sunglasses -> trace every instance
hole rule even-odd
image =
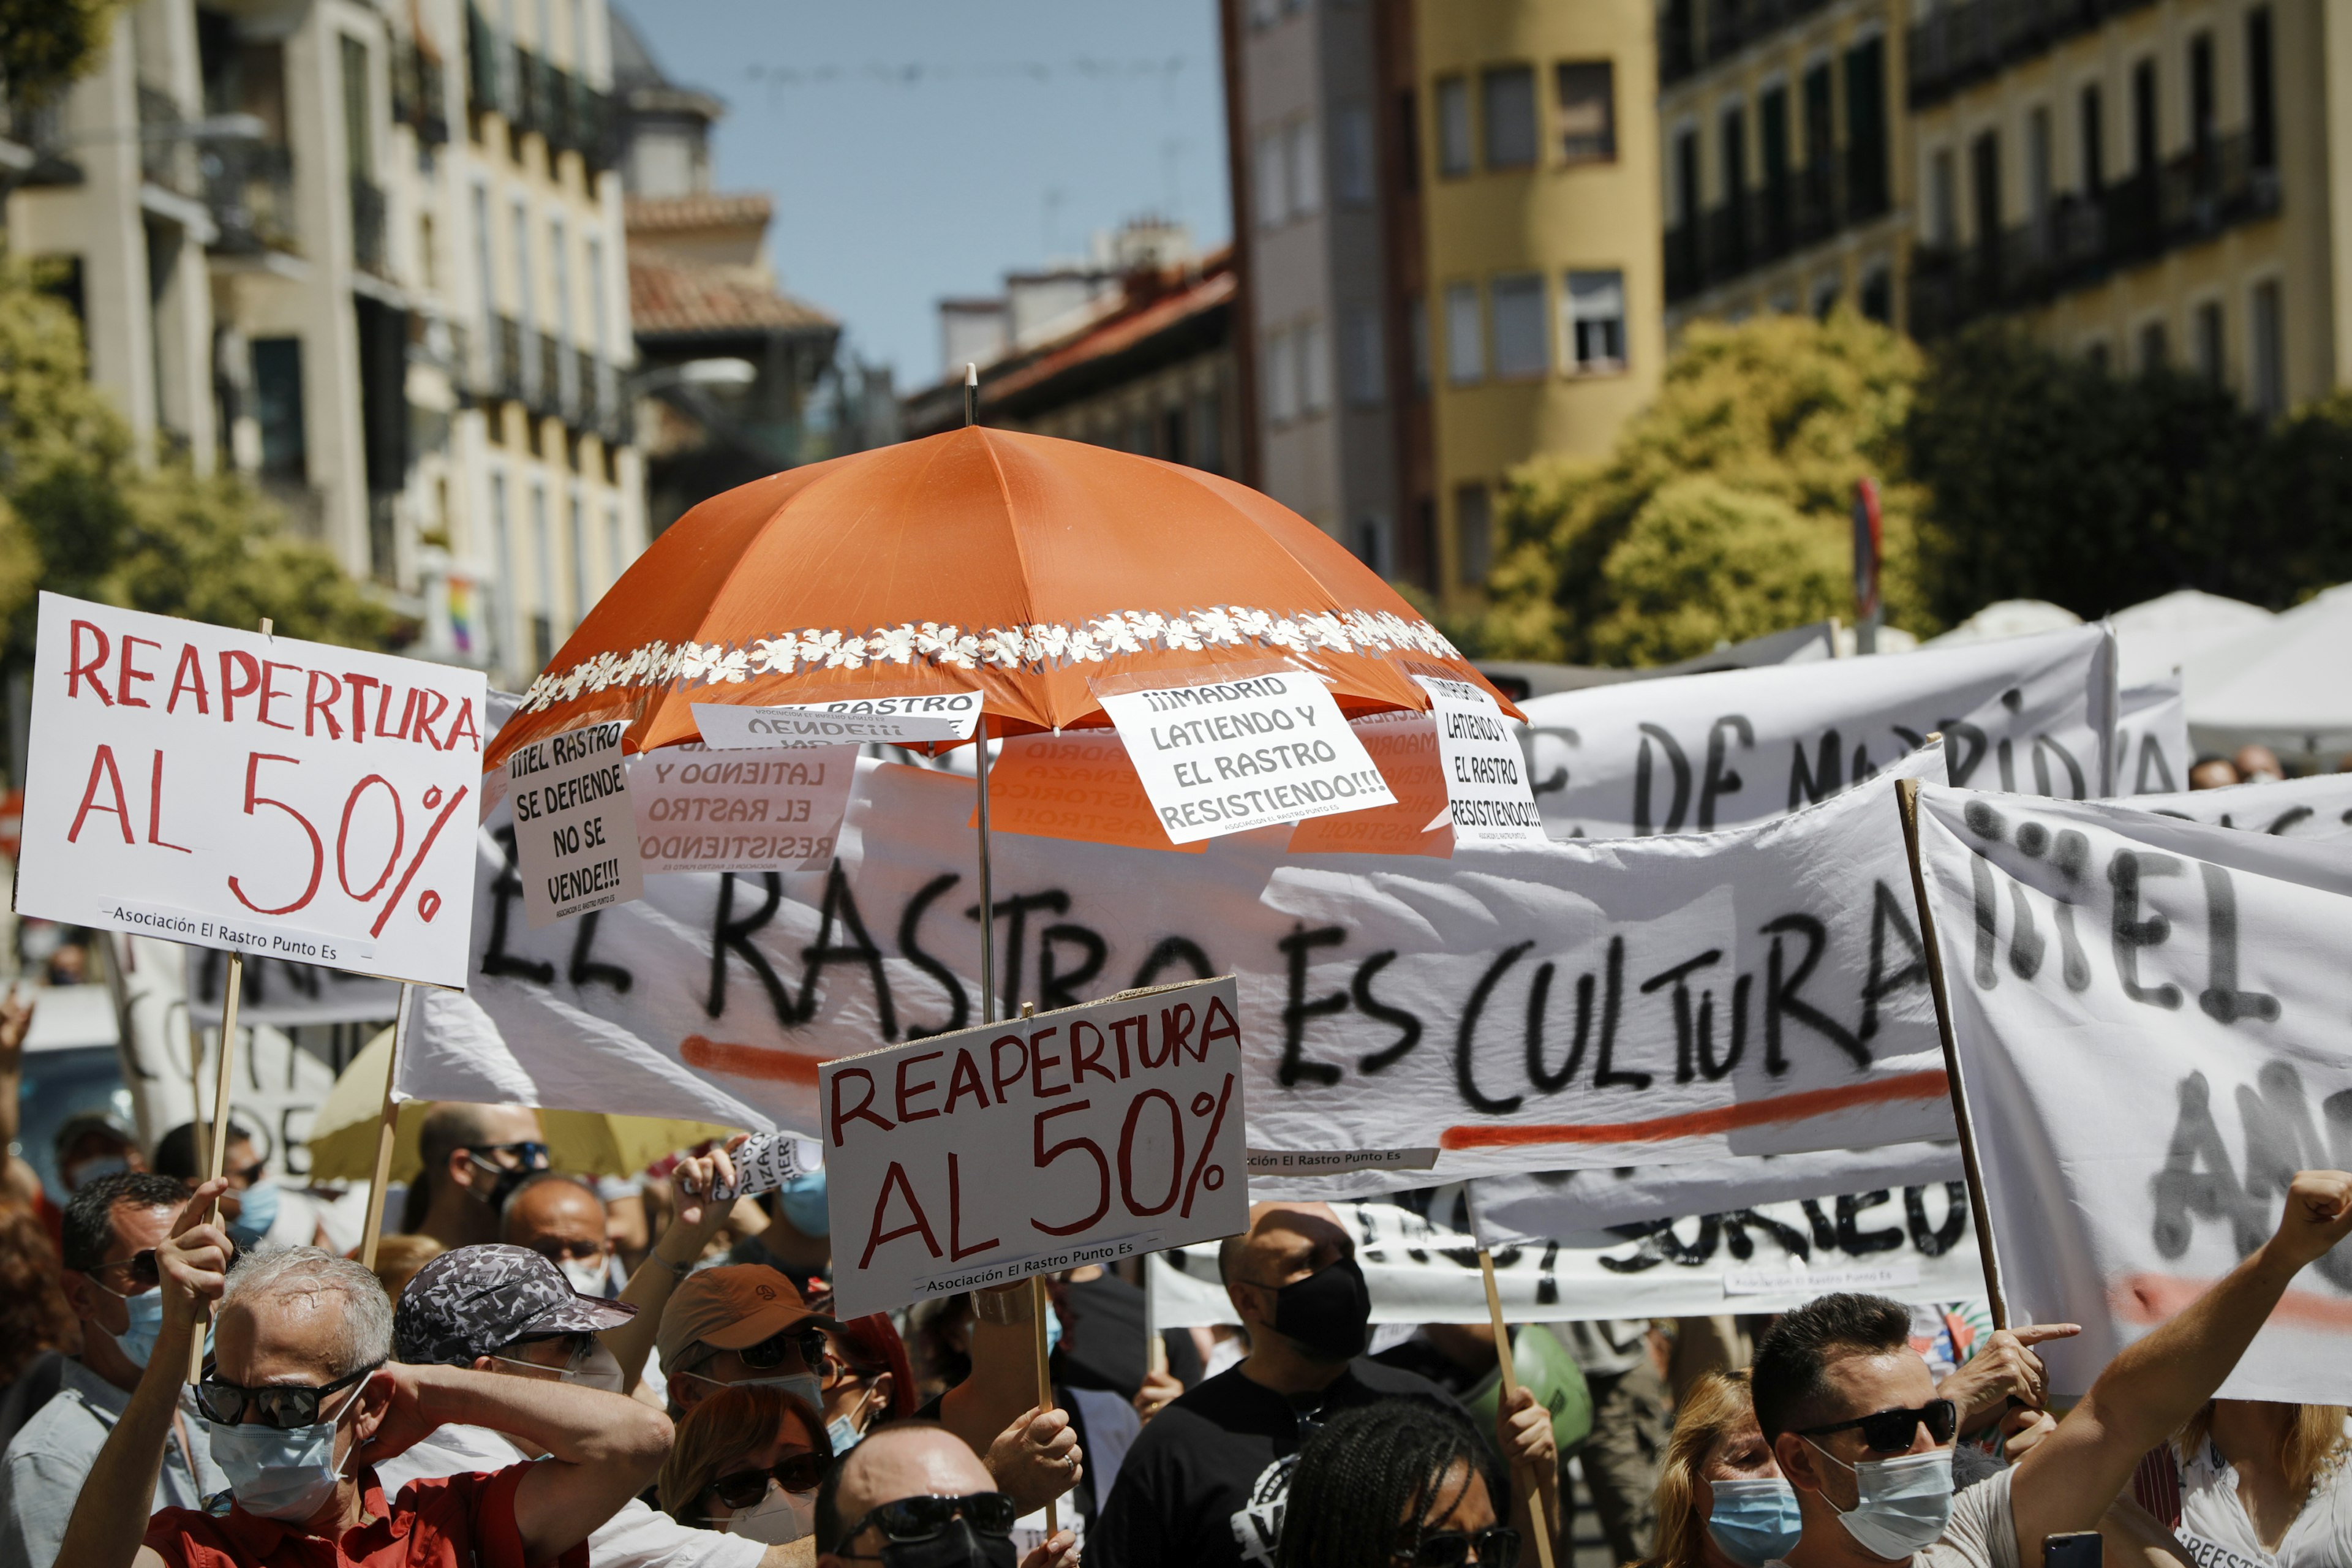
[[[769,1371],[782,1363],[788,1352],[797,1351],[803,1365],[814,1373],[820,1368],[829,1351],[824,1331],[814,1329],[787,1329],[768,1339],[740,1350],[737,1352],[746,1366],[757,1371]]]
[[[260,1425],[287,1431],[319,1424],[320,1404],[327,1396],[362,1381],[384,1363],[378,1362],[321,1385],[270,1385],[246,1387],[223,1381],[208,1368],[196,1387],[195,1397],[199,1410],[208,1420],[222,1426],[239,1425],[249,1412]]]
[[[125,1298],[140,1295],[160,1285],[160,1269],[155,1248],[144,1248],[127,1258],[101,1263],[81,1271],[110,1292]],[[238,1256],[238,1250],[232,1241],[227,1249],[226,1264],[233,1266]]]
[[[492,1359],[506,1362],[530,1373],[550,1376],[575,1373],[588,1363],[599,1343],[590,1333],[566,1333],[530,1336],[509,1342],[503,1350],[510,1352],[524,1346],[554,1342],[565,1344],[567,1354],[565,1363],[560,1368],[499,1352],[492,1352]]]
[[[545,1238],[532,1244],[532,1249],[550,1260],[557,1262],[567,1260],[593,1261],[605,1256],[606,1244],[603,1239],[566,1241],[555,1238]]]
[[[1412,1563],[1416,1568],[1458,1568],[1474,1561],[1482,1568],[1515,1568],[1522,1539],[1515,1528],[1496,1525],[1474,1533],[1454,1531],[1424,1534],[1411,1552],[1398,1552],[1395,1560]]]
[[[916,1495],[885,1503],[868,1512],[843,1532],[839,1542],[845,1546],[872,1526],[890,1543],[910,1543],[935,1539],[960,1515],[980,1534],[1000,1538],[1008,1536],[1019,1514],[1015,1500],[1003,1492],[992,1491],[960,1496]]]
[[[522,1141],[513,1142],[470,1147],[466,1151],[477,1163],[495,1167],[495,1162],[484,1157],[504,1152],[516,1156],[516,1168],[537,1171],[547,1168],[550,1159],[550,1146],[543,1141]]]
[[[710,1483],[709,1490],[731,1510],[741,1510],[756,1505],[765,1496],[771,1479],[788,1492],[804,1494],[815,1490],[823,1480],[826,1461],[814,1451],[802,1450],[787,1454],[771,1468],[739,1471],[719,1478]]]
[[[1936,1399],[1920,1407],[1883,1410],[1847,1421],[1799,1430],[1798,1436],[1820,1436],[1859,1428],[1867,1449],[1890,1455],[1906,1452],[1912,1447],[1916,1428],[1924,1424],[1932,1440],[1939,1446],[1953,1441],[1957,1430],[1958,1409],[1951,1399]]]

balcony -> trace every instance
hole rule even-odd
[[[362,177],[353,175],[349,182],[354,264],[363,270],[383,276],[388,270],[386,196],[383,188]]]
[[[491,350],[488,383],[494,395],[500,399],[520,401],[526,397],[524,342],[521,324],[511,317],[496,317],[496,333],[486,335],[486,347]]]
[[[427,146],[446,144],[449,140],[445,75],[441,61],[424,53],[414,41],[401,41],[395,47],[391,71],[394,121],[412,126],[420,142]]]
[[[1711,66],[1824,8],[1831,0],[1707,0],[1705,9],[1703,52],[1705,62]]]
[[[537,335],[538,366],[534,388],[535,395],[527,399],[535,412],[569,418],[572,411],[572,399],[566,395],[572,390],[566,386],[569,356],[562,343],[553,334],[541,333]]]
[[[23,153],[7,160],[21,172],[13,171],[12,183],[19,186],[66,185],[79,184],[83,177],[82,169],[67,156],[62,92],[41,101],[29,101],[12,96],[0,100],[0,132]]]
[[[171,94],[143,82],[137,83],[136,92],[142,180],[147,184],[181,195],[194,197],[200,190],[195,148],[184,133],[185,117],[180,104]]]
[[[2153,0],[1961,0],[1940,7],[1909,29],[1906,40],[1908,102],[1915,110],[1940,102],[2014,63],[2043,52],[2072,37],[2095,29],[2106,20],[2149,5]]]
[[[512,51],[505,39],[475,5],[468,5],[467,11],[467,49],[468,108],[474,114],[495,113],[512,115],[514,108],[510,74]]]
[[[212,247],[218,253],[251,256],[266,252],[295,253],[299,249],[291,151],[280,143],[220,141],[205,143],[198,155],[205,202],[220,236]]]
[[[593,355],[585,350],[573,350],[567,366],[568,379],[566,393],[567,416],[577,429],[593,430],[600,426],[602,416],[599,366]]]
[[[1853,198],[1846,175],[1849,165],[1842,154],[1789,171],[1778,188],[1748,191],[1666,232],[1666,300],[1676,304],[1886,213],[1882,181],[1863,201]]]
[[[2150,174],[2139,175],[2090,197],[2069,195],[2037,220],[2001,232],[1992,243],[1964,247],[1920,247],[1915,251],[1910,279],[1909,323],[1912,333],[1922,340],[1941,336],[1983,315],[2039,306],[2061,295],[2097,285],[2116,271],[2150,261],[2171,250],[2200,242],[2237,225],[2275,216],[2283,205],[2277,170],[2253,164],[2251,136],[2241,132],[2176,158]]]

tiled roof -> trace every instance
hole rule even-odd
[[[773,199],[763,192],[706,194],[669,197],[631,197],[625,204],[625,226],[630,233],[653,233],[749,224],[764,226],[772,216]]]
[[[784,329],[824,329],[838,325],[835,318],[810,304],[762,285],[736,269],[710,266],[634,245],[629,253],[630,298],[634,329],[640,333],[683,333]]]
[[[1237,289],[1237,279],[1229,264],[1218,264],[1216,269],[1132,310],[1078,330],[1058,344],[1049,345],[1028,363],[992,380],[983,379],[983,403],[1010,398],[1087,363],[1116,355],[1192,318],[1230,302]]]

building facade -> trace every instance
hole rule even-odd
[[[1540,452],[1600,453],[1654,389],[1664,353],[1656,123],[1648,111],[1656,31],[1650,0],[1224,0],[1223,17],[1240,308],[1249,329],[1236,342],[1247,384],[1244,451],[1250,480],[1338,536],[1369,563],[1459,610],[1476,604],[1495,552],[1495,489],[1512,467]]]
[[[140,0],[119,16],[105,59],[40,122],[5,208],[10,246],[66,277],[86,331],[93,378],[116,395],[138,435],[184,447],[197,468],[234,467],[283,505],[291,530],[321,544],[415,624],[412,654],[478,666],[519,689],[643,545],[642,476],[622,395],[631,356],[603,0],[507,0],[497,16],[453,0],[388,8],[340,0]]]

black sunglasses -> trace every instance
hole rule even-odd
[[[118,1295],[137,1296],[160,1285],[160,1269],[155,1248],[144,1248],[127,1258],[100,1263],[81,1271]],[[227,1249],[227,1264],[233,1266],[240,1252],[232,1241]],[[119,1290],[106,1277],[117,1274],[131,1288]]]
[[[1452,1531],[1424,1534],[1411,1552],[1398,1552],[1396,1560],[1410,1563],[1416,1568],[1457,1568],[1475,1560],[1480,1568],[1515,1568],[1522,1541],[1517,1530],[1506,1526],[1494,1526],[1474,1533]]]
[[[814,1329],[788,1329],[736,1352],[747,1367],[761,1371],[770,1370],[782,1363],[788,1352],[796,1350],[804,1366],[812,1373],[818,1373],[829,1348],[824,1331]]]
[[[543,1141],[520,1141],[508,1143],[470,1146],[465,1151],[480,1163],[495,1166],[495,1163],[482,1157],[509,1152],[517,1157],[517,1168],[535,1171],[547,1168],[550,1158],[550,1146]]]
[[[990,1491],[960,1496],[916,1495],[885,1503],[868,1512],[841,1534],[840,1544],[847,1545],[870,1527],[877,1529],[888,1542],[904,1543],[931,1540],[940,1534],[960,1515],[980,1534],[1001,1538],[1008,1536],[1019,1514],[1014,1500],[1003,1492]]]
[[[1799,1430],[1798,1436],[1821,1436],[1859,1427],[1866,1447],[1876,1453],[1897,1454],[1910,1450],[1917,1426],[1925,1425],[1932,1440],[1939,1446],[1953,1441],[1957,1430],[1958,1410],[1953,1400],[1938,1398],[1920,1407],[1885,1410],[1846,1421]]]
[[[321,1385],[267,1385],[249,1388],[223,1381],[208,1367],[194,1393],[199,1410],[209,1421],[225,1426],[239,1425],[249,1411],[263,1426],[287,1431],[318,1424],[320,1403],[329,1395],[360,1382],[384,1364],[380,1361]]]
[[[731,1510],[741,1510],[756,1505],[765,1496],[771,1479],[788,1492],[807,1493],[815,1490],[822,1482],[827,1461],[814,1451],[802,1450],[788,1454],[771,1468],[745,1470],[722,1476],[711,1482],[709,1490]]]

